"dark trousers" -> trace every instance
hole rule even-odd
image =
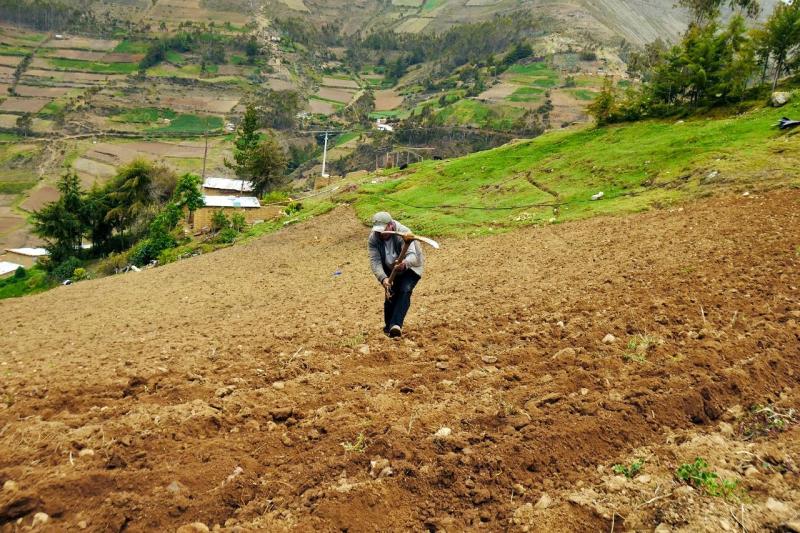
[[[392,288],[392,297],[384,302],[384,318],[386,332],[394,325],[400,326],[402,328],[405,317],[410,307],[412,293],[418,281],[422,278],[411,269],[408,269],[396,276]]]

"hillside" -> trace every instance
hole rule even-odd
[[[782,415],[798,403],[796,350],[800,309],[792,277],[798,268],[798,191],[728,196],[625,218],[601,218],[553,228],[530,228],[479,240],[444,239],[442,251],[429,254],[429,272],[418,288],[404,341],[390,341],[379,333],[381,293],[368,271],[364,247],[367,230],[346,208],[251,243],[145,272],[87,282],[3,303],[4,324],[0,344],[0,448],[0,530],[13,531],[18,517],[28,526],[35,511],[49,514],[46,530],[169,530],[195,522],[258,530],[462,530],[471,528],[556,531],[673,528],[677,531],[713,530],[740,519],[750,531],[774,528],[797,512],[798,428],[792,425],[763,429],[752,405],[764,405]],[[688,488],[673,477],[676,468],[701,456],[744,498],[728,500]],[[644,458],[644,469],[635,481],[613,475],[612,465],[633,463]],[[433,436],[444,426],[453,432],[447,437]]]
[[[338,23],[348,32],[390,28],[401,32],[440,31],[455,25],[489,19],[495,15],[526,11],[549,18],[556,22],[555,30],[571,36],[588,36],[603,41],[624,39],[636,45],[643,45],[659,38],[670,40],[677,36],[686,26],[686,14],[674,8],[673,2],[653,2],[641,0],[576,0],[568,2],[557,0],[395,0],[390,3],[374,0],[362,0],[355,2],[320,0],[266,0],[265,13],[298,17],[318,23]],[[768,13],[778,0],[767,0],[761,3]]]

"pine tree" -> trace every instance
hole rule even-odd
[[[250,159],[260,140],[260,135],[258,131],[260,122],[257,109],[252,105],[248,105],[242,121],[237,131],[237,135],[234,145],[233,161],[225,160],[225,166],[233,170],[242,179],[252,179]]]

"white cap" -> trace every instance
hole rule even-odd
[[[391,215],[387,212],[379,212],[374,215],[372,219],[373,226],[372,229],[373,232],[384,232],[387,225],[393,222]]]

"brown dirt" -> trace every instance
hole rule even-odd
[[[351,90],[326,87],[322,86],[317,93],[320,98],[322,98],[347,104],[353,98],[355,91]]]
[[[326,87],[340,88],[351,89],[357,90],[359,88],[358,83],[353,80],[344,80],[336,78],[330,77],[323,77],[322,81],[322,85]]]
[[[57,188],[50,185],[45,185],[43,186],[31,191],[27,199],[21,204],[21,208],[30,212],[38,210],[48,203],[58,200],[60,194]]]
[[[375,91],[375,111],[388,111],[396,109],[402,105],[404,97],[391,89],[389,90],[383,90]]]
[[[22,85],[21,84],[16,86],[16,91],[20,96],[31,97],[49,97],[56,98],[62,96],[71,90],[65,87],[45,87]]]
[[[0,104],[0,111],[5,112],[36,113],[43,107],[50,102],[50,98],[37,98],[15,97],[9,97]]]
[[[107,55],[106,52],[91,51],[85,50],[60,49],[52,52],[49,56],[60,58],[90,61],[103,61],[105,56]],[[33,67],[46,68],[51,68],[51,64],[45,59],[40,59],[36,58],[33,63]]]
[[[428,273],[418,287],[404,340],[392,341],[379,334],[382,295],[365,264],[366,229],[347,208],[256,241],[153,270],[82,283],[3,304],[0,397],[0,479],[17,482],[20,492],[0,492],[0,519],[30,523],[34,511],[50,514],[49,530],[64,531],[84,519],[92,530],[164,531],[196,521],[270,531],[508,530],[593,531],[624,527],[623,504],[630,507],[631,521],[652,530],[660,521],[688,531],[708,530],[700,520],[717,516],[731,519],[722,501],[694,494],[689,506],[668,472],[696,452],[720,461],[742,448],[756,454],[776,449],[783,467],[751,477],[731,471],[750,492],[746,520],[750,531],[772,528],[798,507],[797,429],[749,447],[730,437],[720,445],[714,436],[735,406],[777,401],[798,407],[800,191],[778,191],[761,196],[717,198],[624,218],[604,218],[474,240],[444,239],[442,251],[428,253]],[[623,481],[619,491],[609,484],[608,467],[647,447],[653,477],[670,486]],[[626,347],[640,335],[649,335],[652,347],[640,353]],[[546,490],[554,505],[539,511],[532,506]],[[437,441],[432,435],[442,427],[452,428],[452,436]],[[344,450],[363,435],[364,453]],[[783,501],[784,508],[765,506],[768,494]],[[601,340],[610,332],[618,339],[608,345]],[[640,504],[660,490],[663,498]]]
[[[81,37],[71,36],[64,39],[52,39],[43,46],[48,48],[65,49],[63,48],[72,49],[85,50],[104,51],[108,52],[114,49],[120,42],[116,40],[108,40],[87,38]]]
[[[0,65],[13,68],[17,66],[20,62],[22,58],[18,56],[0,56]]]

